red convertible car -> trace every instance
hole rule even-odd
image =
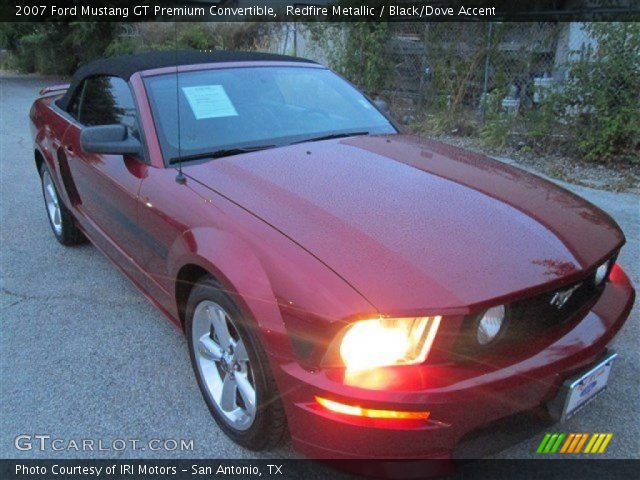
[[[31,109],[35,164],[41,176],[46,211],[55,237],[64,246],[90,239],[186,336],[197,381],[216,423],[230,438],[249,449],[268,449],[289,433],[297,450],[316,458],[448,458],[464,435],[503,417],[545,405],[556,419],[569,418],[605,388],[616,354],[606,348],[629,314],[636,293],[616,257],[625,240],[617,224],[603,211],[556,185],[485,156],[403,133],[373,102],[340,77],[315,62],[275,55],[235,52],[162,52],[100,60],[79,69],[70,84],[45,88]]]

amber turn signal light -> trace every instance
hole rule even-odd
[[[427,420],[431,413],[427,411],[417,412],[419,411],[402,411],[388,410],[370,409],[352,405],[345,404],[331,400],[322,397],[316,396],[315,399],[318,404],[333,412],[342,414],[362,417],[382,419],[399,419],[422,420]]]

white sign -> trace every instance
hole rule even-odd
[[[201,85],[203,86],[183,87],[181,88],[187,99],[196,119],[218,118],[222,117],[237,116],[238,114],[235,108],[222,85]]]

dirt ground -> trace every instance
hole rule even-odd
[[[633,164],[627,162],[600,164],[555,155],[541,154],[520,149],[508,147],[497,150],[483,147],[476,138],[443,135],[433,138],[447,143],[483,153],[495,157],[512,159],[516,164],[543,174],[555,179],[587,187],[615,192],[624,192],[640,194],[640,162]]]

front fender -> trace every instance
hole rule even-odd
[[[168,269],[173,278],[177,278],[178,273],[183,266],[190,264],[199,266],[214,275],[236,302],[247,320],[253,323],[263,341],[263,345],[270,356],[274,356],[291,358],[291,347],[273,289],[265,269],[248,244],[230,233],[211,227],[197,227],[186,231],[173,243],[168,256]]]
[[[33,141],[33,151],[36,156],[36,166],[38,166],[37,156],[39,155],[51,172],[52,178],[58,191],[59,196],[67,207],[71,209],[74,203],[72,201],[68,186],[71,180],[64,178],[64,173],[59,162],[64,159],[64,154],[61,142],[68,125],[65,120],[61,120],[56,117],[52,120],[52,113],[49,106],[43,105],[41,100],[37,100],[33,105],[30,114],[30,126],[34,140]]]
[[[45,162],[56,178],[59,174],[57,163],[54,157],[55,153],[55,144],[54,146],[52,140],[42,128],[35,131],[33,146],[34,153],[40,156]],[[55,178],[54,181],[59,180]]]
[[[39,155],[44,163],[48,168],[59,195],[59,196],[68,209],[70,207],[71,203],[64,184],[61,179],[61,174],[58,163],[54,157],[54,153],[50,149],[43,145],[47,145],[47,140],[42,132],[38,132],[35,139],[33,147],[34,153],[37,157]],[[36,160],[36,166],[38,166],[38,162]]]

